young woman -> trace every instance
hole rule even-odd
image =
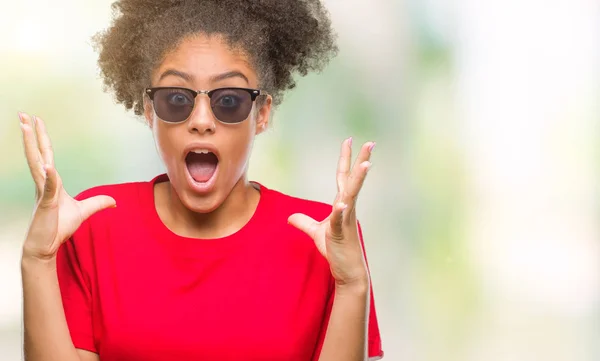
[[[273,107],[279,103],[284,91],[294,86],[292,75],[320,69],[337,50],[327,14],[319,0],[121,0],[114,3],[115,19],[111,27],[96,38],[100,53],[99,63],[106,85],[115,92],[117,101],[145,117],[167,171],[150,181],[94,187],[73,198],[66,192],[54,164],[51,144],[42,119],[19,113],[26,156],[36,186],[37,202],[23,247],[22,266],[24,305],[24,353],[27,361],[285,360],[354,361],[383,357],[360,227],[356,221],[355,204],[370,165],[373,142],[364,143],[355,162],[351,163],[351,137],[343,142],[336,176],[338,193],[332,206],[285,195],[247,178],[248,164],[254,138],[268,127]]]

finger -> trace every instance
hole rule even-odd
[[[351,154],[352,136],[346,140],[342,144],[336,177],[337,184],[337,188],[338,192],[342,192],[350,171],[351,158]]]
[[[292,225],[305,233],[314,240],[316,235],[316,232],[318,228],[319,222],[308,216],[300,213],[296,213],[291,215],[288,219],[288,223]]]
[[[41,191],[45,182],[45,176],[40,159],[40,155],[39,150],[33,129],[31,120],[28,115],[19,113],[19,116],[21,120],[21,129],[23,134],[23,138],[25,153],[28,165],[33,179],[36,184],[36,187]]]
[[[335,203],[330,217],[330,226],[329,235],[332,240],[343,240],[343,231],[342,226],[344,215],[344,211],[347,207],[347,205],[341,202],[337,202],[339,203]]]
[[[366,176],[372,165],[370,161],[365,161],[358,165],[353,169],[351,177],[349,179],[346,192],[344,194],[343,201],[351,207],[354,208],[357,199],[360,191],[366,178]]]
[[[39,150],[42,160],[44,164],[54,165],[54,160],[53,151],[50,139],[47,133],[45,125],[41,118],[33,116],[35,123],[36,137]]]
[[[370,159],[371,153],[375,146],[375,142],[367,142],[362,145],[362,146],[350,172],[349,176],[350,178],[353,174],[354,169],[359,165],[365,161],[367,161]]]
[[[56,169],[50,165],[45,165],[43,168],[46,174],[44,186],[40,206],[43,207],[51,206],[56,198],[58,190],[58,177]]]
[[[103,195],[99,195],[101,196],[96,196],[80,201],[79,204],[82,217],[82,221],[84,221],[92,215],[96,213],[101,210],[111,207],[116,207],[116,201],[111,197]]]
[[[367,173],[371,166],[370,157],[375,145],[375,142],[367,142],[362,147],[349,176],[343,198],[343,201],[350,206],[353,207],[364,182]]]

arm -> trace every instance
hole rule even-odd
[[[347,360],[350,361],[362,361],[367,359],[367,330],[369,315],[369,282],[367,281],[355,286],[337,286],[330,317],[325,338],[319,359],[319,361]]]
[[[21,264],[23,289],[24,319],[24,353],[26,361],[99,361],[98,355],[84,350],[77,350],[72,343],[64,313],[58,281],[55,258],[46,260],[24,255]]]
[[[88,352],[76,350],[71,339],[63,307],[57,272],[57,254],[60,247],[79,227],[85,219],[100,210],[115,205],[114,199],[104,196],[97,196],[82,201],[78,201],[69,196],[62,186],[62,181],[55,168],[51,144],[43,122],[38,118],[33,119],[25,114],[19,113],[27,162],[36,187],[36,203],[23,248],[22,263],[21,261],[24,311],[24,347],[25,361],[97,361],[98,357]]]
[[[343,143],[337,174],[338,191],[330,215],[324,220],[319,222],[306,215],[297,213],[290,216],[287,221],[304,232],[313,239],[318,250],[328,261],[335,284],[334,296],[321,350],[316,350],[320,361],[365,361],[368,355],[367,331],[370,319],[370,279],[358,223],[355,208],[357,197],[371,164],[369,160],[375,143],[367,143],[363,145],[354,166],[350,167],[351,157],[351,137]],[[373,352],[379,352],[374,347],[381,347],[373,341]],[[378,353],[375,357],[382,356]]]

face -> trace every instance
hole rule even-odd
[[[253,101],[252,110],[246,119],[238,123],[226,123],[218,120],[211,108],[211,99],[204,93],[186,98],[175,94],[168,101],[177,104],[191,100],[196,103],[188,119],[179,123],[169,123],[162,120],[156,114],[153,102],[146,96],[144,102],[145,116],[152,130],[158,152],[164,163],[172,186],[182,203],[190,210],[202,213],[211,212],[220,206],[241,180],[245,182],[249,158],[255,136],[259,134],[267,128],[272,99],[268,96],[262,107],[257,109],[258,104]],[[208,37],[200,35],[186,39],[173,51],[166,56],[161,64],[152,74],[152,87],[183,87],[195,90],[210,90],[218,88],[231,87],[258,89],[258,78],[247,57],[241,52],[232,50],[217,36]],[[223,93],[213,97],[213,105],[230,106],[235,103],[235,98]],[[154,101],[159,106],[156,94]]]

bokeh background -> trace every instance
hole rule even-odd
[[[593,0],[327,0],[333,22],[339,34],[340,54],[323,73],[302,78],[276,113],[272,130],[258,138],[251,163],[251,177],[273,188],[302,197],[330,202],[335,193],[335,169],[340,141],[353,134],[356,144],[375,139],[374,165],[362,192],[358,211],[364,230],[386,360],[459,361],[591,361],[600,360],[600,206],[600,70],[600,2]],[[148,128],[137,118],[113,103],[112,96],[103,92],[90,37],[110,23],[110,0],[0,1],[0,361],[21,360],[20,248],[33,206],[33,188],[22,151],[17,110],[44,117],[54,144],[57,166],[71,195],[98,184],[146,180],[163,171]]]

